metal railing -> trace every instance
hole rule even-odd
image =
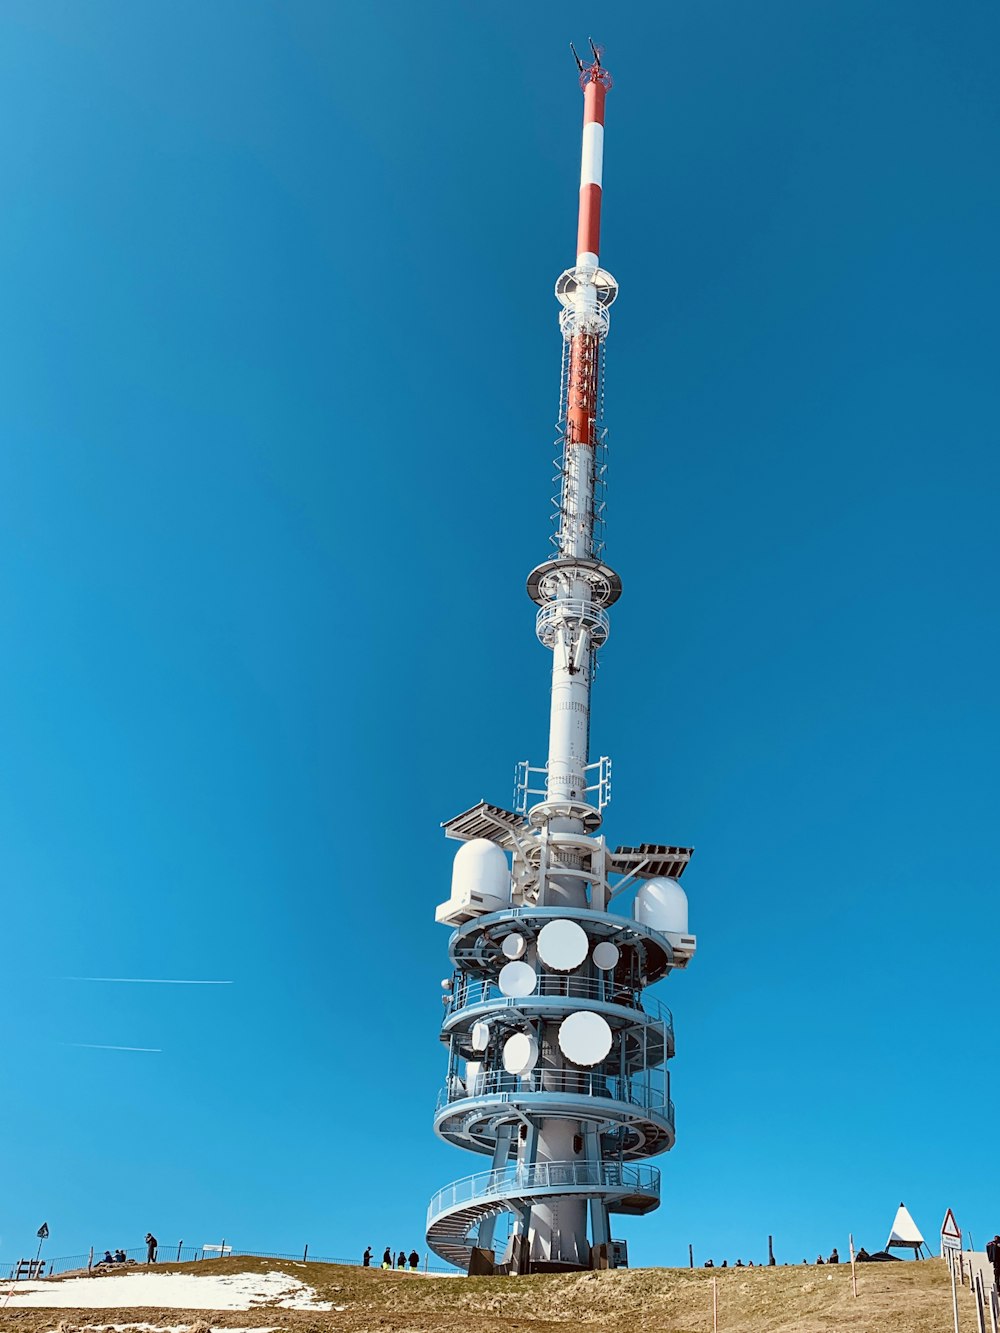
[[[632,989],[615,984],[610,977],[590,977],[539,973],[533,995],[594,1000],[634,1010],[664,1024],[669,1034],[673,1037],[673,1017],[670,1009],[653,996],[643,995],[640,1002]],[[502,1003],[510,1007],[525,1003],[525,1000],[513,1000],[504,995],[495,980],[471,979],[462,972],[456,972],[447,1012],[449,1017],[465,1008],[484,1003]],[[530,1003],[531,995],[525,999]]]
[[[546,1190],[592,1187],[597,1190],[625,1190],[660,1197],[660,1171],[654,1166],[625,1164],[614,1162],[558,1161],[538,1163],[527,1167],[514,1163],[501,1168],[464,1177],[444,1187],[433,1196],[428,1206],[428,1225],[442,1213],[474,1201],[515,1197]]]
[[[306,1249],[293,1253],[247,1249],[225,1243],[225,1258],[256,1258],[362,1267],[362,1259],[313,1255]],[[188,1246],[180,1243],[158,1245],[156,1265],[202,1261],[209,1265],[221,1256],[202,1247]],[[93,1252],[93,1271],[102,1274],[132,1271],[138,1266],[145,1267],[147,1250],[143,1247],[125,1251],[126,1263],[102,1263],[104,1248]],[[91,1257],[89,1253],[41,1259],[44,1270],[42,1277],[87,1269]],[[0,1262],[0,1283],[15,1282],[19,1261]],[[451,1273],[451,1268],[428,1266],[425,1255],[420,1271]],[[378,1267],[380,1263],[373,1258],[371,1267]]]
[[[611,1100],[637,1107],[674,1129],[674,1107],[663,1086],[657,1086],[648,1075],[631,1078],[625,1078],[563,1068],[536,1070],[524,1077],[509,1074],[505,1071],[477,1072],[469,1086],[457,1075],[440,1091],[437,1101],[437,1111],[452,1103],[474,1098],[504,1095],[509,1099],[535,1094],[543,1094],[556,1098],[561,1094]]]
[[[605,644],[609,636],[610,625],[607,611],[598,604],[588,600],[561,597],[557,600],[543,604],[536,613],[536,635],[544,647],[553,648],[558,630],[564,626],[580,624],[590,632],[590,647],[596,650]]]

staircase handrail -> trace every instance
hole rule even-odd
[[[428,1226],[441,1214],[461,1205],[496,1197],[498,1204],[503,1199],[555,1188],[588,1187],[603,1190],[625,1190],[660,1196],[660,1170],[652,1165],[611,1162],[574,1161],[547,1161],[528,1166],[512,1163],[500,1168],[463,1177],[445,1186],[433,1196],[428,1207]]]

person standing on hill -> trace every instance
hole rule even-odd
[[[391,1251],[389,1247],[386,1247],[383,1255],[382,1266],[383,1270],[392,1268],[393,1264]]]
[[[363,1260],[363,1266],[367,1268],[371,1266],[372,1251],[370,1246],[364,1251]]]
[[[414,1249],[409,1253],[409,1265],[410,1271],[417,1271],[419,1267],[419,1253]]]
[[[994,1284],[1000,1291],[1000,1234],[994,1236],[993,1240],[987,1243],[986,1249],[987,1257],[992,1265],[994,1274]]]
[[[406,1266],[406,1253],[401,1249],[398,1255],[396,1263],[397,1269],[404,1270]]]
[[[147,1264],[153,1264],[155,1261],[158,1242],[151,1232],[147,1232],[144,1238],[147,1246]]]

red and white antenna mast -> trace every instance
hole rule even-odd
[[[609,329],[609,308],[618,294],[617,282],[599,263],[603,174],[605,98],[613,82],[592,42],[593,62],[586,67],[572,47],[579,68],[584,105],[576,264],[555,283],[563,338],[563,366],[559,430],[561,435],[560,483],[555,536],[556,555],[529,575],[528,594],[540,605],[536,632],[544,645],[554,650],[549,754],[545,772],[548,803],[568,808],[552,812],[564,828],[581,828],[593,820],[568,807],[593,804],[601,812],[610,797],[610,760],[589,761],[590,692],[596,653],[609,636],[607,609],[621,593],[620,578],[601,561],[605,431],[601,421],[603,389],[603,345]],[[525,773],[524,786],[532,791],[530,773]]]

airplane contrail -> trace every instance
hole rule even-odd
[[[166,984],[189,985],[229,985],[234,983],[230,980],[174,979],[132,978],[88,977],[64,977],[64,981],[130,984]]]
[[[162,1048],[149,1048],[129,1046],[86,1043],[63,1043],[66,1045],[77,1048],[149,1053],[162,1053]]]

